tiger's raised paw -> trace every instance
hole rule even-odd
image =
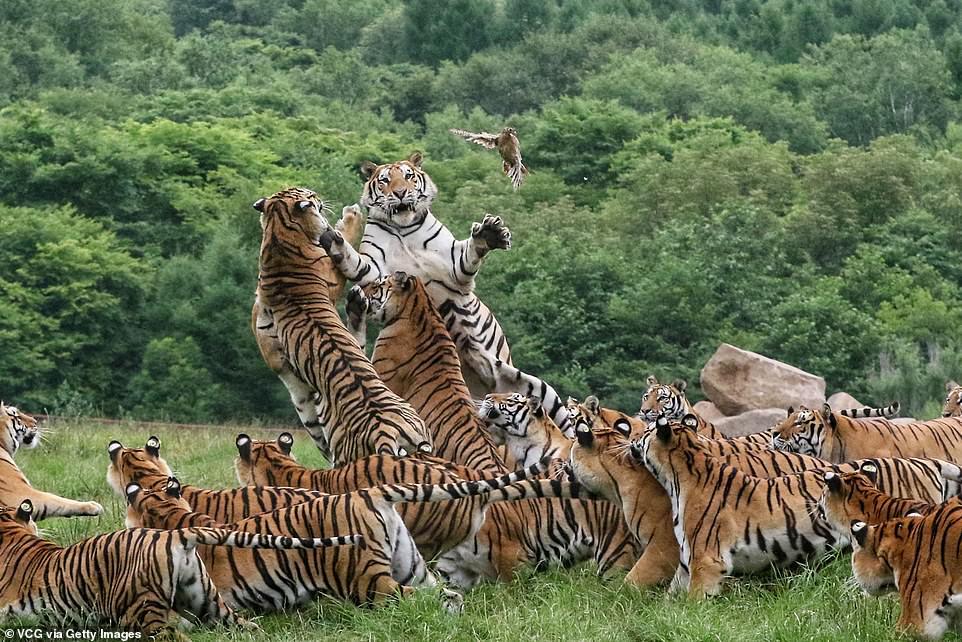
[[[343,247],[344,241],[343,235],[335,229],[329,228],[319,236],[319,242],[331,258],[337,260],[343,257],[343,252],[339,249]]]
[[[483,221],[479,223],[473,223],[471,233],[472,238],[485,244],[488,249],[510,249],[511,245],[511,233],[508,227],[504,223],[500,216],[485,215]]]
[[[360,327],[369,309],[369,301],[361,287],[355,284],[348,292],[346,299],[345,308],[349,323],[354,328]]]

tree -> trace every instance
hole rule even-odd
[[[430,0],[408,0],[405,5],[404,18],[404,40],[410,62],[435,66],[444,60],[459,61],[466,59],[470,54],[489,46],[489,24],[495,13],[494,3],[489,0],[452,0],[441,3]]]

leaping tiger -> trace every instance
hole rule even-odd
[[[365,162],[361,168],[366,180],[359,203],[368,208],[368,219],[361,245],[356,251],[337,229],[331,229],[320,237],[320,242],[343,274],[362,288],[396,271],[402,271],[422,279],[433,304],[438,309],[457,347],[465,380],[475,398],[494,391],[519,392],[540,397],[546,409],[560,427],[570,433],[567,413],[558,394],[544,381],[513,367],[508,343],[496,318],[474,293],[475,277],[487,255],[494,249],[510,249],[511,233],[499,217],[486,215],[482,222],[473,224],[470,237],[460,241],[431,213],[431,205],[437,194],[437,187],[422,167],[422,155],[416,152],[407,159],[382,165]],[[349,319],[355,337],[363,347],[365,331],[363,316]],[[344,208],[344,215],[354,214],[355,206]]]

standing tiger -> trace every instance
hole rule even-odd
[[[81,502],[60,497],[54,494],[34,489],[14,460],[14,456],[21,446],[34,449],[40,442],[40,429],[35,419],[29,415],[20,412],[16,407],[0,404],[0,474],[0,506],[16,506],[24,499],[31,500],[32,518],[38,521],[48,517],[96,516],[103,513],[103,507],[97,502]]]
[[[802,407],[795,411],[791,409],[788,417],[776,428],[772,443],[775,449],[813,455],[835,463],[867,457],[929,457],[962,462],[962,417],[950,417],[899,425],[887,419],[852,419],[834,410],[826,403],[820,411]]]
[[[504,464],[477,415],[475,404],[464,381],[456,348],[439,314],[432,304],[421,279],[402,272],[395,272],[376,281],[363,292],[356,291],[354,299],[356,314],[366,314],[383,324],[371,357],[374,368],[389,388],[411,404],[430,429],[435,455],[480,471],[505,472]]]
[[[261,304],[273,317],[273,331],[293,372],[314,391],[318,424],[312,432],[315,443],[335,464],[346,463],[370,454],[400,454],[431,449],[430,435],[413,408],[384,385],[358,344],[342,324],[330,294],[335,285],[319,267],[328,256],[318,243],[318,238],[331,227],[322,215],[323,205],[314,192],[301,188],[290,188],[253,204],[261,214],[262,235],[257,296]]]
[[[360,167],[366,180],[359,203],[369,210],[364,236],[357,251],[337,230],[329,230],[320,241],[343,274],[363,288],[398,269],[422,279],[432,302],[441,315],[458,349],[462,371],[472,394],[477,397],[495,391],[517,391],[542,397],[546,409],[563,429],[567,429],[567,418],[561,399],[553,388],[538,378],[513,367],[508,343],[496,318],[474,293],[475,277],[488,253],[495,249],[510,249],[511,233],[500,218],[486,215],[481,223],[473,223],[470,238],[460,241],[431,213],[431,205],[437,194],[437,187],[422,167],[422,155],[416,152],[407,159],[382,165],[366,162]],[[363,318],[355,318],[360,324],[351,329],[362,346],[364,342]]]
[[[947,396],[943,407],[942,414],[943,417],[957,417],[962,416],[962,385],[950,380],[946,385]]]
[[[265,362],[287,388],[298,416],[306,430],[317,439],[323,453],[328,449],[323,436],[324,430],[319,421],[316,406],[318,396],[311,386],[298,376],[285,355],[283,347],[278,340],[272,312],[262,304],[259,294],[255,293],[255,299],[252,309],[251,326],[260,352]],[[331,301],[337,301],[343,291],[345,280],[343,276],[334,266],[329,256],[324,256],[317,260],[313,267],[330,286],[329,295]],[[360,240],[364,226],[363,217],[359,210],[345,209],[340,220],[336,224],[338,230],[354,243]]]
[[[202,622],[258,627],[241,619],[222,599],[196,550],[199,545],[238,547],[316,546],[314,539],[299,540],[210,528],[189,528],[174,530],[131,529],[95,536],[66,547],[61,547],[38,536],[30,500],[23,500],[18,508],[0,507],[0,618],[36,614],[52,616],[57,623],[68,620],[83,624],[92,613],[124,629],[140,631],[150,637],[165,632],[174,626],[186,624],[185,616],[194,617]]]
[[[899,593],[901,612],[896,624],[898,630],[909,635],[938,639],[946,632],[950,624],[962,614],[962,556],[959,544],[962,539],[962,501],[954,498],[934,508],[925,516],[916,515],[890,520],[877,525],[870,525],[860,521],[850,525],[853,544],[852,568],[855,580],[868,595],[881,595],[895,588]]]

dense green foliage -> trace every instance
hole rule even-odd
[[[478,290],[502,321],[519,365],[540,374],[566,394],[595,393],[611,405],[635,410],[646,373],[697,380],[698,369],[720,341],[728,341],[822,374],[830,386],[875,402],[899,396],[912,413],[932,413],[945,377],[960,377],[962,310],[962,124],[962,4],[954,0],[733,0],[722,2],[643,0],[459,0],[445,3],[325,0],[5,0],[0,9],[0,226],[0,344],[4,351],[0,390],[28,408],[73,409],[189,420],[295,417],[283,389],[261,362],[248,327],[259,232],[251,201],[292,183],[314,187],[337,208],[359,198],[359,161],[396,159],[420,148],[441,191],[434,211],[460,236],[486,211],[503,215],[515,233],[513,250],[489,257]],[[449,126],[495,130],[507,122],[518,128],[532,175],[521,191],[513,194],[495,155],[452,138]]]

